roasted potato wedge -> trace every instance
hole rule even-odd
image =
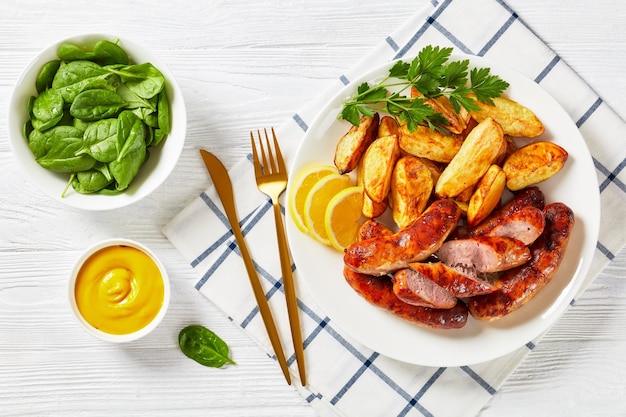
[[[412,87],[411,92],[412,97],[421,97],[425,103],[431,107],[436,113],[440,113],[444,119],[446,119],[447,123],[444,127],[452,133],[459,134],[464,131],[471,116],[463,107],[459,113],[456,113],[452,105],[446,96],[441,96],[437,98],[426,98],[414,87]]]
[[[368,148],[363,156],[361,163],[363,164],[362,170],[363,186],[366,193],[374,202],[379,203],[383,202],[387,197],[391,183],[391,178],[394,167],[400,155],[400,151],[397,136],[393,135],[376,139]]]
[[[361,117],[359,126],[352,126],[349,130],[339,141],[335,150],[334,163],[341,175],[350,172],[356,168],[363,154],[376,137],[378,129],[379,119],[378,112],[371,117],[365,116]]]
[[[386,199],[381,202],[374,202],[364,190],[363,195],[363,199],[362,212],[363,216],[372,219],[378,217],[384,213],[388,206],[388,199]],[[364,164],[360,163],[357,169],[357,185],[364,187],[363,186],[363,168]]]
[[[438,131],[433,130],[425,126],[418,126],[416,130],[411,133],[406,125],[401,125],[398,130],[399,132],[399,144],[401,149],[408,154],[438,162],[446,163],[451,161],[461,147],[462,143],[461,139],[456,136],[444,134]]]
[[[516,137],[523,137],[532,138],[541,135],[544,131],[544,127],[542,123],[534,113],[529,109],[513,100],[503,97],[492,98],[494,105],[486,104],[488,103],[476,102],[482,109],[479,111],[474,111],[470,112],[471,116],[479,122],[480,122],[490,117],[497,121],[502,127],[504,134]]]
[[[507,188],[513,191],[519,190],[546,180],[554,175],[562,169],[568,158],[568,152],[561,147],[551,142],[542,141],[538,141],[525,146],[518,149],[509,156],[505,161],[502,168],[506,176],[506,184]]]
[[[458,152],[445,168],[435,186],[435,193],[442,198],[456,197],[464,190],[476,184],[488,169],[502,148],[504,140],[502,129],[498,123],[491,118],[487,118],[476,126],[468,135]]]
[[[399,228],[404,228],[409,226],[414,223],[424,210],[431,196],[434,184],[431,173],[428,167],[418,158],[410,156],[399,158],[392,173],[390,195],[392,210],[392,217]]]
[[[394,118],[390,116],[383,116],[380,120],[378,128],[378,132],[377,137],[381,137],[394,135],[398,136],[398,124]]]
[[[502,194],[505,188],[506,180],[506,175],[500,166],[493,163],[477,184],[475,189],[469,201],[467,212],[467,222],[469,227],[473,227],[483,221],[498,205],[501,199]]]
[[[442,168],[438,163],[432,161],[432,160],[424,158],[419,158],[422,163],[429,169],[434,184],[437,182],[441,174],[443,169]]]

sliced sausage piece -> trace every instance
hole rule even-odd
[[[391,279],[387,276],[382,277],[363,274],[356,272],[348,267],[344,267],[344,276],[348,284],[360,295],[366,300],[377,307],[387,310],[401,318],[410,322],[421,325],[434,328],[449,329],[461,328],[466,324],[468,316],[468,310],[464,302],[459,302],[453,307],[449,309],[436,309],[425,307],[414,306],[406,303],[401,300],[394,294]]]
[[[494,212],[482,222],[468,231],[468,237],[474,237],[488,234],[491,230],[506,218],[515,212],[526,206],[532,206],[542,210],[545,205],[545,198],[543,192],[537,187],[528,187],[518,193],[502,207]]]
[[[531,246],[532,259],[525,264],[504,273],[496,284],[499,290],[490,294],[470,298],[468,304],[472,316],[479,320],[488,321],[503,317],[520,308],[535,296],[552,278],[556,272],[563,258],[575,221],[574,215],[571,209],[562,203],[552,203],[545,207],[544,214],[546,225],[544,232]]]
[[[456,268],[469,269],[484,273],[504,271],[520,265],[526,262],[530,259],[530,251],[526,245],[520,241],[512,238],[497,236],[479,236],[479,237],[463,239],[453,240],[445,242],[436,253],[436,256],[444,263],[451,267]]]
[[[354,243],[346,249],[344,256],[345,265],[357,272],[372,275],[384,275],[407,267],[409,263],[426,259],[438,249],[458,223],[461,212],[456,203],[448,199],[440,199],[432,203],[422,214],[414,224],[396,233],[386,236],[379,236]]]
[[[513,213],[493,228],[488,234],[491,236],[501,236],[514,238],[520,240],[527,246],[531,244],[540,236],[544,229],[545,225],[545,221],[543,211],[533,206],[526,206]]]
[[[410,268],[406,268],[398,271],[394,274],[392,280],[394,292],[399,299],[409,304],[420,306],[445,309],[454,307],[457,303],[457,298],[449,292],[430,279]]]
[[[489,282],[461,272],[454,269],[441,262],[423,263],[416,262],[410,264],[410,268],[420,275],[433,281],[453,295],[460,298],[465,298],[490,293],[497,289],[494,285]]]

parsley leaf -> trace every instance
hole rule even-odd
[[[477,101],[492,104],[492,98],[498,97],[508,88],[509,84],[495,75],[490,74],[490,68],[474,68],[469,71],[469,60],[448,62],[453,49],[429,45],[421,50],[411,62],[396,61],[389,70],[388,76],[373,86],[363,83],[358,86],[356,96],[344,103],[342,111],[337,117],[358,126],[361,116],[372,116],[375,111],[385,111],[401,123],[406,123],[411,132],[421,125],[443,131],[447,123],[446,119],[432,108],[425,100],[444,96],[448,98],[455,112],[459,113],[462,107],[469,111],[480,110]],[[421,93],[416,97],[410,97],[411,88]]]

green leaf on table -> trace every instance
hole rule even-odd
[[[204,366],[220,368],[226,364],[235,364],[235,362],[229,358],[229,350],[228,346],[220,337],[210,330],[203,326],[199,325],[191,325],[182,329],[179,333],[179,345],[182,352],[188,357]]]

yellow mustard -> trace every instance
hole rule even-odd
[[[119,335],[132,333],[141,329],[151,322],[159,312],[164,300],[164,285],[162,276],[157,266],[150,256],[136,248],[123,245],[117,245],[101,249],[89,256],[78,272],[74,291],[78,309],[85,320],[94,327],[106,333]]]

